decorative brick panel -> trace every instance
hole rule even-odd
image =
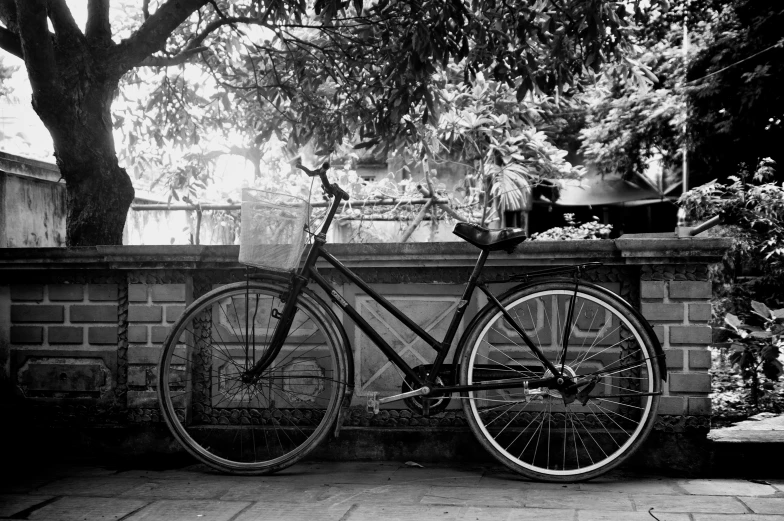
[[[90,327],[88,330],[88,343],[96,345],[100,345],[117,344],[118,338],[117,327]]]
[[[14,344],[43,344],[43,332],[44,328],[40,326],[12,326],[10,329],[10,341]]]
[[[693,349],[688,351],[688,365],[690,370],[699,370],[710,369],[711,365],[711,354],[709,351],[702,349]]]
[[[165,311],[166,318],[166,322],[171,323],[175,322],[182,314],[186,306],[173,305],[169,305],[171,306],[166,306],[166,313]]]
[[[698,345],[706,345],[711,343],[712,339],[712,330],[710,326],[692,325],[687,326],[670,326],[669,330],[670,336],[669,340],[671,344]]]
[[[11,321],[14,323],[29,323],[33,322],[46,323],[62,323],[64,320],[64,307],[59,305],[11,305]]]
[[[712,408],[711,403],[711,399],[706,397],[688,397],[688,414],[696,416],[710,416]]]
[[[707,322],[711,319],[711,315],[712,309],[710,303],[689,303],[688,306],[688,317],[690,322]]]
[[[70,307],[70,321],[73,323],[116,323],[118,316],[117,305],[74,305]]]
[[[185,302],[186,298],[185,291],[185,286],[182,284],[156,284],[151,286],[151,296],[153,302]]]
[[[663,299],[665,296],[665,288],[666,282],[662,281],[641,281],[640,290],[641,291],[640,295],[642,299]]]
[[[44,289],[42,285],[34,284],[26,284],[22,285],[10,285],[10,295],[12,301],[43,301],[44,295]]]
[[[661,345],[664,345],[666,340],[665,330],[664,326],[660,325],[654,325],[653,328],[655,334],[658,340]]]
[[[643,302],[641,305],[641,310],[645,318],[650,321],[684,322],[684,307],[682,303],[651,303]]]
[[[680,415],[684,414],[686,403],[684,397],[668,396],[663,396],[660,401],[658,413],[662,415]]]
[[[47,328],[48,344],[82,344],[83,342],[84,331],[82,327],[58,326],[51,326]]]
[[[684,366],[684,353],[682,349],[665,349],[666,364],[668,369],[682,370]]]
[[[673,281],[669,283],[669,297],[672,299],[710,299],[712,296],[712,284],[708,281]]]
[[[670,373],[669,387],[670,393],[709,393],[711,389],[710,384],[710,375],[706,373]]]
[[[163,314],[161,306],[153,306],[131,305],[129,308],[128,318],[130,322],[144,322],[161,323]]]
[[[131,325],[133,326],[129,326],[128,333],[128,341],[131,343],[147,343],[148,329],[146,326]]]
[[[90,284],[88,290],[89,300],[94,301],[116,301],[118,296],[118,289],[117,284]]]
[[[80,284],[52,284],[48,286],[49,301],[82,301],[84,298],[84,287]]]
[[[152,326],[151,331],[151,341],[155,344],[162,343],[165,339],[170,329],[168,326]]]
[[[147,293],[147,284],[130,284],[128,293],[130,302],[147,302],[148,298]]]

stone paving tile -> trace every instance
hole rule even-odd
[[[251,504],[247,502],[234,502],[199,500],[158,500],[127,518],[127,521],[227,521]]]
[[[502,507],[522,507],[526,496],[522,492],[509,489],[500,490],[489,488],[446,487],[434,486],[429,489],[426,495],[422,498],[421,503],[426,504],[437,504],[471,506]]]
[[[318,492],[316,501],[327,506],[333,506],[356,503],[361,504],[418,504],[428,491],[428,487],[416,485],[397,484],[379,485],[359,485],[350,484],[346,485],[324,486],[313,490]]]
[[[100,477],[78,478],[68,477],[50,483],[30,492],[31,494],[54,495],[64,495],[107,497],[117,496],[142,484],[144,481],[137,478],[125,479],[127,478]]]
[[[41,476],[42,477],[22,476],[18,477],[16,476],[8,475],[1,478],[0,483],[0,492],[10,494],[14,494],[35,493],[35,491],[59,478],[55,477]]]
[[[631,502],[627,496],[621,496],[617,494],[565,491],[561,493],[546,491],[527,495],[525,502],[525,507],[545,508],[587,509],[613,511],[630,511],[634,510]]]
[[[575,510],[547,509],[513,508],[483,507],[468,507],[461,510],[458,518],[462,521],[571,521],[575,519]]]
[[[784,497],[778,498],[745,497],[739,497],[739,499],[749,507],[754,513],[763,514],[780,514],[784,513]]]
[[[773,486],[750,482],[752,481],[733,479],[700,479],[698,480],[680,480],[675,483],[682,488],[690,494],[701,495],[726,496],[765,496],[777,494],[777,491]]]
[[[580,484],[574,483],[568,483],[564,484],[536,482],[528,480],[517,474],[509,472],[499,472],[486,472],[479,481],[478,486],[489,488],[499,488],[523,490],[551,490],[555,491],[568,490],[576,491],[580,489]]]
[[[51,499],[51,496],[41,496],[15,495],[0,495],[0,517],[9,517],[15,514]]]
[[[461,513],[461,507],[451,506],[405,505],[390,505],[386,506],[366,505],[357,505],[356,507],[352,506],[343,518],[345,521],[365,521],[373,519],[387,521],[410,521],[414,519],[418,521],[456,521],[462,518]]]
[[[579,490],[587,492],[600,493],[644,494],[663,495],[674,495],[683,494],[673,484],[670,480],[659,479],[632,479],[614,482],[597,483],[592,481],[587,483],[579,483]]]
[[[675,496],[647,495],[636,494],[631,496],[638,511],[646,511],[653,506],[654,511],[669,512],[708,513],[733,513],[738,514],[746,512],[746,507],[739,501],[733,497],[688,495]]]
[[[654,521],[655,518],[650,515],[648,511],[642,512],[597,511],[577,510],[577,521]],[[654,509],[653,514],[661,521],[691,521],[688,513],[672,513],[658,512]]]
[[[260,502],[243,511],[237,518],[231,521],[278,521],[282,520],[291,521],[340,521],[352,507],[352,502],[332,508],[326,508],[321,505],[280,503],[272,503]]]
[[[229,490],[232,484],[223,480],[217,479],[212,481],[200,480],[180,480],[152,481],[143,483],[120,494],[124,497],[166,499],[216,499],[226,494]]]
[[[148,502],[143,500],[110,498],[78,497],[65,497],[51,503],[31,513],[27,519],[38,521],[52,521],[117,520],[145,506]]]
[[[694,521],[773,521],[784,521],[784,515],[777,516],[773,515],[770,516],[762,514],[744,514],[742,518],[734,514],[693,514]]]
[[[435,482],[452,486],[459,486],[472,487],[477,485],[483,477],[484,472],[480,469],[475,471],[462,468],[458,469],[451,468],[428,467],[424,468],[408,467],[405,466],[398,469],[391,477],[390,482],[402,482],[411,483],[411,482],[435,484]]]

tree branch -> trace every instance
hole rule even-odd
[[[34,99],[59,99],[59,85],[57,81],[56,66],[53,42],[48,28],[47,7],[47,0],[17,0],[17,10],[19,25],[19,35],[24,59],[34,95]]]
[[[85,33],[88,39],[97,41],[104,44],[110,43],[112,33],[109,12],[109,0],[88,0],[88,15]]]
[[[17,57],[23,59],[23,57],[21,41],[18,35],[1,26],[0,28],[0,48]]]
[[[63,38],[67,39],[76,38],[83,36],[70,11],[64,0],[48,0],[48,11],[50,19],[56,35],[59,39]]]
[[[0,21],[5,25],[7,29],[13,33],[17,33],[18,31],[16,5],[14,0],[0,0]]]
[[[137,66],[153,53],[163,49],[166,41],[174,30],[184,22],[193,13],[208,3],[208,0],[168,0],[147,18],[138,30],[129,38],[124,40],[114,49],[112,58],[115,64],[115,72],[120,75]]]
[[[185,50],[173,57],[166,57],[150,56],[144,59],[138,66],[157,67],[176,66],[187,62],[194,57],[202,52],[207,51],[208,47],[196,47],[196,48]]]

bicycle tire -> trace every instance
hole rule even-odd
[[[581,380],[594,376],[597,384],[582,398],[567,404],[561,393],[553,389],[525,390],[520,387],[491,391],[470,391],[462,394],[464,411],[472,431],[483,446],[508,468],[531,479],[555,482],[571,482],[591,479],[610,470],[628,459],[642,444],[654,426],[661,392],[661,374],[655,343],[641,319],[625,301],[601,287],[581,282],[575,295],[575,282],[565,279],[539,283],[512,289],[498,300],[549,360],[559,368],[563,366],[568,376]],[[551,375],[507,322],[499,309],[490,303],[483,310],[461,344],[459,379],[462,386],[505,377],[545,378]],[[574,294],[572,319],[567,328],[568,306]],[[561,347],[566,330],[568,341],[563,361]]]
[[[286,341],[276,357],[256,381],[245,384],[240,378],[241,372],[261,358],[277,322],[272,310],[282,310],[281,298],[289,289],[288,285],[272,279],[264,281],[242,282],[221,287],[207,293],[190,305],[172,328],[164,343],[158,370],[158,396],[163,416],[173,435],[188,452],[202,462],[220,471],[237,474],[267,474],[286,468],[304,457],[322,441],[338,418],[342,401],[351,387],[344,332],[325,303],[306,289],[298,297],[296,314]]]

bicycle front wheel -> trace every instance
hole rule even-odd
[[[340,327],[323,303],[304,291],[298,299],[296,314],[284,345],[274,358],[268,356],[268,343],[275,329],[288,286],[269,281],[231,284],[212,291],[195,301],[173,327],[164,344],[158,378],[158,395],[164,418],[176,439],[196,458],[221,471],[243,474],[262,474],[278,471],[296,462],[317,446],[335,423],[347,386],[347,357]],[[262,358],[265,366],[261,376],[249,381],[243,381],[242,374]]]
[[[484,447],[509,468],[532,479],[560,482],[590,479],[613,468],[628,458],[642,443],[653,428],[661,389],[661,376],[652,337],[625,301],[594,285],[581,283],[576,290],[574,282],[564,280],[535,284],[509,293],[500,301],[504,308],[529,339],[560,372],[575,382],[581,382],[580,393],[576,398],[550,388],[527,389],[519,384],[519,379],[545,379],[553,376],[498,308],[488,308],[468,334],[460,359],[460,381],[464,386],[515,377],[517,387],[463,393],[463,405],[470,427]]]

